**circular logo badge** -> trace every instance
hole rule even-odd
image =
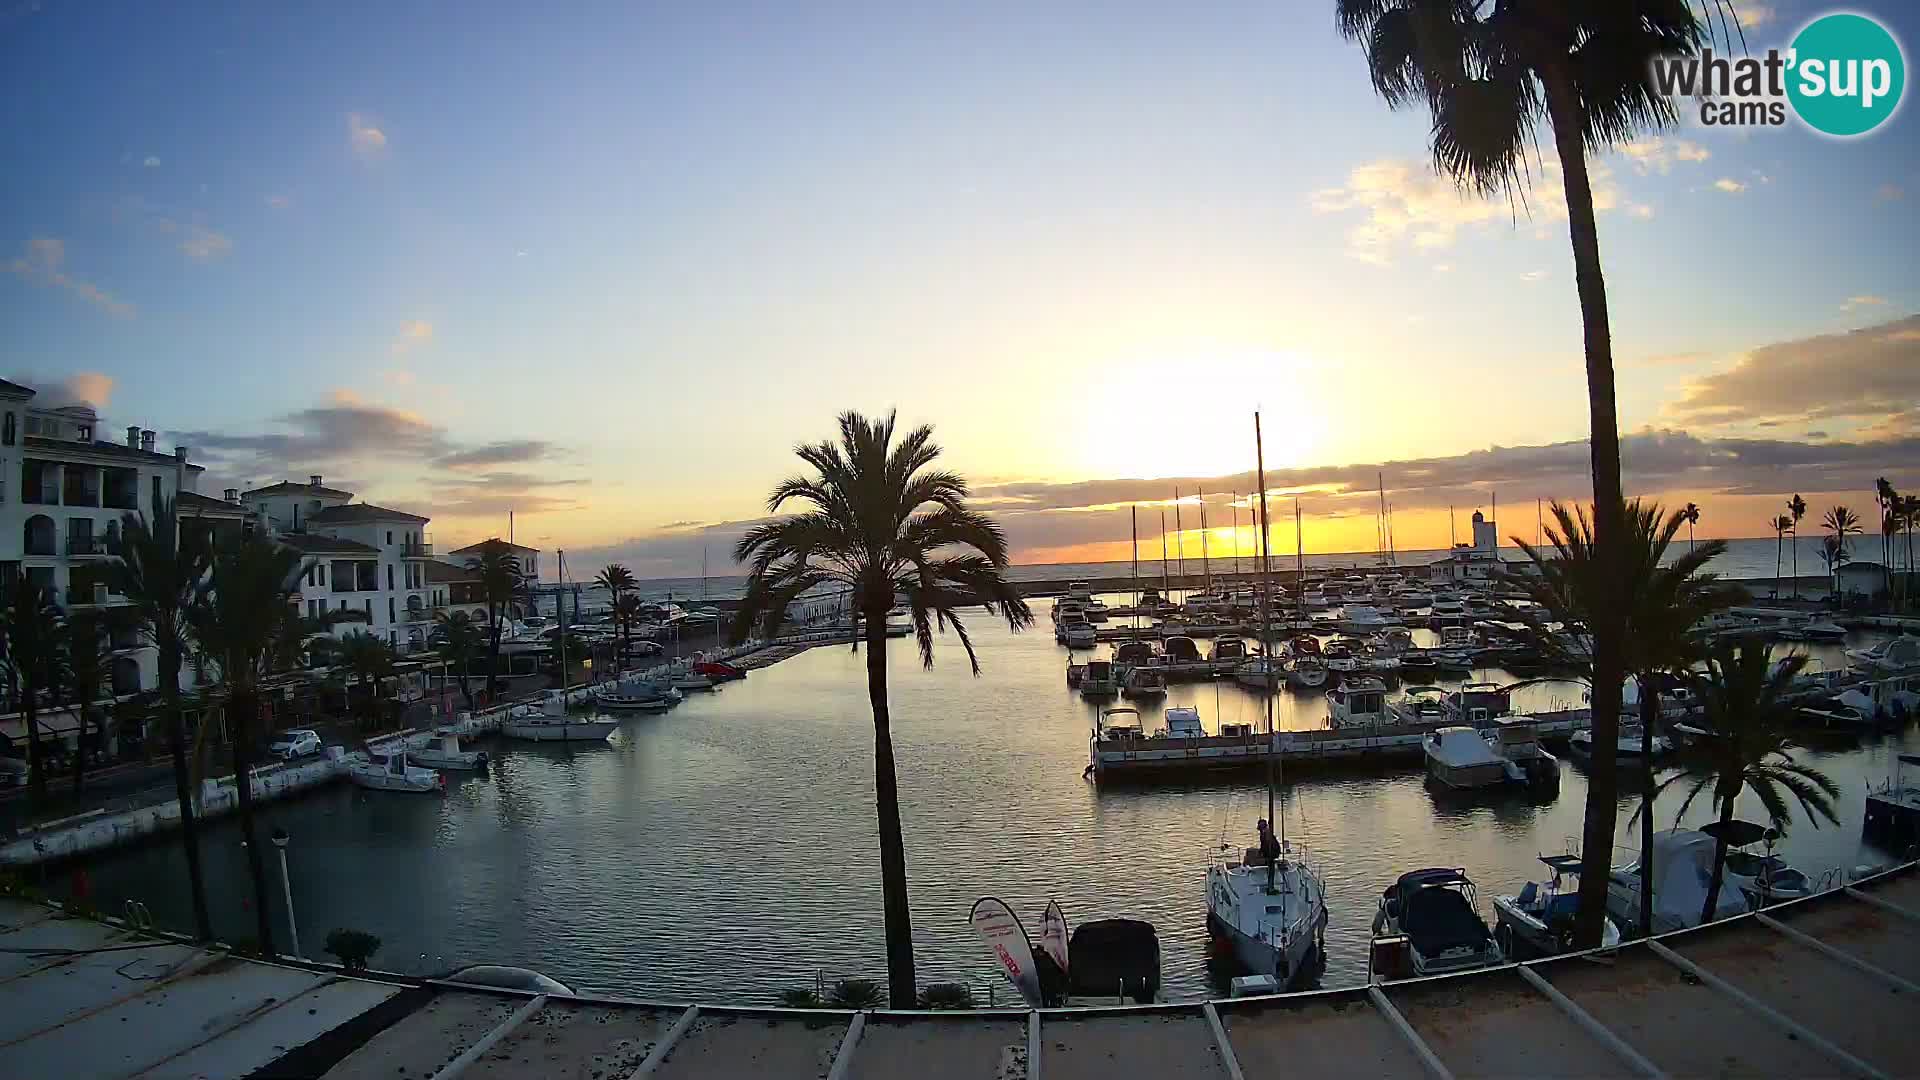
[[[1902,98],[1905,80],[1905,58],[1897,40],[1876,20],[1850,12],[1821,16],[1802,29],[1792,43],[1792,65],[1787,82],[1787,94],[1799,118],[1818,131],[1832,136],[1849,137],[1869,133],[1893,115]]]

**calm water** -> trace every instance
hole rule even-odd
[[[262,825],[292,832],[292,885],[305,947],[312,954],[329,927],[365,928],[384,938],[378,965],[418,972],[482,960],[535,966],[576,986],[642,996],[768,1002],[779,988],[810,984],[814,975],[885,975],[863,660],[846,649],[824,647],[656,716],[629,718],[612,745],[587,749],[496,742],[492,777],[455,779],[443,798],[337,789],[267,808]],[[1082,778],[1093,711],[1063,686],[1064,654],[1045,629],[1015,638],[981,617],[971,621],[986,676],[974,680],[950,639],[933,671],[921,670],[909,640],[894,641],[888,655],[920,977],[998,985],[999,975],[964,923],[976,897],[999,895],[1033,924],[1049,896],[1058,898],[1072,921],[1122,915],[1151,919],[1162,934],[1166,996],[1195,997],[1226,972],[1209,968],[1202,883],[1209,854],[1224,837],[1246,844],[1266,806],[1260,783],[1102,790]],[[1377,893],[1400,872],[1426,865],[1464,866],[1485,891],[1510,891],[1536,872],[1535,853],[1560,851],[1579,831],[1585,787],[1578,769],[1569,764],[1557,800],[1448,797],[1427,787],[1418,771],[1299,778],[1287,788],[1288,836],[1306,841],[1330,885],[1328,985],[1359,982]],[[1865,783],[1888,775],[1895,739],[1807,753],[1843,787],[1839,828],[1795,827],[1783,850],[1808,872],[1888,858],[1857,843]],[[88,868],[102,906],[140,898],[167,924],[186,925],[184,875],[175,846],[159,843],[112,854]],[[230,818],[213,826],[207,844],[217,927],[223,936],[251,936],[237,831]],[[1260,717],[1260,700],[1228,684],[1176,686],[1166,704],[1198,704],[1208,723]],[[1325,709],[1318,695],[1279,696],[1282,727],[1317,727]],[[1577,698],[1576,687],[1530,689],[1533,707]]]

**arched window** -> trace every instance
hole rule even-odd
[[[57,540],[56,527],[53,519],[46,515],[34,515],[25,521],[24,532],[24,550],[26,555],[41,555],[50,556],[56,554]]]

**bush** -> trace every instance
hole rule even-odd
[[[955,983],[932,983],[925,987],[920,994],[919,1005],[922,1009],[935,1010],[961,1010],[974,1008],[970,991],[966,986]]]
[[[347,971],[365,971],[369,960],[381,945],[381,939],[374,935],[363,931],[346,929],[334,929],[327,936],[323,947],[325,952],[337,958]]]
[[[885,998],[878,984],[869,979],[845,979],[835,984],[827,994],[826,1002],[829,1007],[845,1009],[867,1009],[876,1008],[884,1002]]]
[[[819,1009],[825,1007],[818,994],[811,988],[797,988],[782,991],[779,995],[779,1004],[783,1007],[797,1009]]]

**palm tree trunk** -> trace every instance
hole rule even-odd
[[[1651,861],[1655,832],[1653,809],[1655,786],[1655,772],[1653,748],[1654,731],[1660,717],[1658,695],[1649,679],[1643,676],[1640,681],[1641,698],[1643,781],[1641,820],[1640,824],[1642,859],[1640,905],[1639,910],[1641,931],[1645,937],[1653,934],[1653,872]]]
[[[918,1002],[904,851],[887,690],[885,621],[887,606],[869,607],[866,614],[865,644],[869,691],[874,721],[875,757],[875,790],[878,816],[890,1005],[895,1009],[908,1009]]]
[[[1620,470],[1620,455],[1608,312],[1593,202],[1576,94],[1565,59],[1543,66],[1547,101],[1563,177],[1578,294],[1582,312],[1590,414],[1590,451],[1594,501],[1596,548],[1611,577],[1620,578],[1617,567],[1625,525]],[[1576,948],[1588,948],[1600,945],[1615,825],[1618,784],[1616,749],[1624,666],[1622,652],[1624,627],[1617,609],[1594,612],[1592,723],[1594,752],[1590,767],[1582,846],[1583,861],[1575,937]]]
[[[79,711],[76,750],[74,757],[73,784],[73,796],[77,799],[82,795],[85,767],[85,737],[87,733],[91,710],[84,701],[77,707]]]
[[[1700,920],[1703,925],[1711,920],[1716,910],[1726,863],[1728,846],[1725,839],[1716,837],[1714,862]],[[1737,794],[1722,797],[1720,821],[1723,837],[1727,826],[1733,819]]]
[[[190,772],[187,759],[184,716],[179,691],[181,660],[177,646],[160,648],[159,672],[169,739],[183,848],[188,874],[197,939],[208,942],[213,936],[197,837],[197,824],[190,784]]]
[[[31,802],[36,808],[43,806],[47,799],[47,780],[42,762],[43,757],[37,724],[36,692],[30,683],[26,689],[26,697],[22,702],[22,720],[28,736],[28,754],[30,773],[30,787],[29,791]]]
[[[264,858],[255,828],[250,769],[252,762],[253,720],[258,701],[250,689],[232,693],[227,706],[230,718],[231,755],[236,783],[237,811],[252,882],[257,923],[257,935],[261,956],[275,956]]]
[[[1792,586],[1792,598],[1797,600],[1798,581],[1797,566],[1798,545],[1797,530],[1795,530],[1794,534],[1796,538],[1796,545],[1792,552],[1793,579]]]
[[[1778,590],[1778,578],[1781,571],[1781,566],[1783,550],[1783,533],[1776,532],[1776,573],[1773,585],[1772,595],[1777,598]]]

